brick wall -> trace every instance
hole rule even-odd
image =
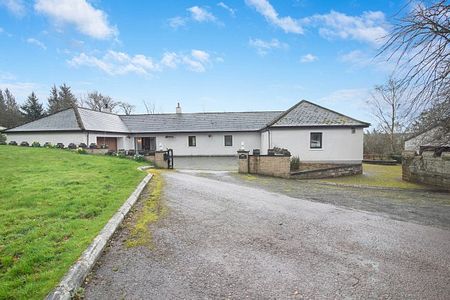
[[[239,173],[246,173],[263,175],[286,178],[289,178],[290,174],[290,156],[276,156],[260,155],[262,156],[249,155],[249,151],[238,150],[239,166]]]
[[[434,151],[425,151],[420,155],[415,155],[415,151],[404,151],[402,155],[402,176],[403,180],[413,182],[431,185],[444,188],[450,190],[450,152],[443,152],[440,156],[436,156]]]

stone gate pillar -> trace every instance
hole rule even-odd
[[[238,153],[239,167],[239,173],[249,173],[249,151],[242,150],[238,150],[237,153]]]

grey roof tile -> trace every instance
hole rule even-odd
[[[74,110],[75,109],[70,108],[56,113],[48,116],[20,126],[8,130],[5,132],[37,131],[58,131],[81,130],[78,124]]]
[[[357,120],[334,111],[323,107],[305,100],[302,100],[284,113],[279,118],[274,120],[270,125],[270,127],[293,127],[324,126],[360,126],[367,127],[371,124]]]
[[[85,129],[91,131],[114,132],[120,132],[127,133],[130,131],[125,124],[121,119],[119,115],[104,112],[100,112],[84,108],[79,107],[78,110],[82,123]]]
[[[131,132],[149,132],[153,133],[164,132],[201,132],[224,131],[256,131],[262,129],[271,121],[282,113],[281,111],[266,111],[262,112],[236,112],[214,113],[193,113],[171,114],[156,114],[120,116]]]

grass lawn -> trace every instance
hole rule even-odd
[[[397,188],[410,189],[419,189],[430,188],[430,187],[413,183],[408,182],[402,180],[402,169],[401,165],[385,165],[363,164],[363,174],[359,175],[335,178],[316,180],[322,182],[328,182],[340,184],[351,185],[355,185],[379,187]]]
[[[13,146],[0,146],[0,299],[41,299],[50,292],[115,212],[125,201],[146,174],[136,169],[141,164],[131,160],[112,157],[77,154],[66,150],[37,148],[28,148]]]

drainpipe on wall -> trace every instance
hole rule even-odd
[[[90,143],[89,142],[89,132],[87,132],[86,135],[86,140],[87,142],[86,144],[89,148]]]

